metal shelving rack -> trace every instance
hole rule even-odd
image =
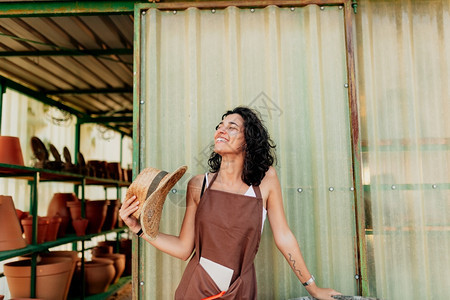
[[[119,181],[108,179],[85,176],[77,174],[49,170],[29,167],[5,164],[0,163],[0,177],[4,177],[20,179],[28,181],[31,187],[30,204],[30,215],[34,216],[38,216],[38,187],[40,182],[61,182],[70,183],[81,187],[82,216],[84,217],[85,211],[85,202],[84,191],[86,185],[93,185],[104,186],[105,188],[112,187],[117,189],[117,196],[120,200],[120,188],[129,186],[129,182]],[[20,256],[31,254],[31,280],[30,295],[33,299],[36,295],[36,259],[38,253],[57,246],[72,243],[73,249],[82,253],[82,259],[81,275],[84,279],[84,250],[85,252],[84,242],[98,236],[116,232],[118,240],[121,233],[126,232],[126,227],[116,227],[115,229],[93,234],[89,234],[82,236],[78,236],[72,234],[56,240],[37,244],[37,218],[33,218],[33,227],[32,244],[20,249],[5,251],[0,251],[0,261]],[[104,299],[110,291],[115,291],[131,280],[130,276],[123,278],[117,283],[109,288],[105,295],[94,295],[87,298],[91,299]],[[83,280],[81,299],[85,299],[85,284]],[[81,241],[81,250],[77,250],[77,242]]]

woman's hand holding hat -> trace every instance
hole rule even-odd
[[[139,206],[139,201],[137,201],[137,197],[133,195],[133,196],[128,199],[125,200],[122,205],[119,211],[119,214],[121,218],[130,229],[132,232],[136,233],[141,229],[141,225],[139,221],[133,214],[134,213],[138,210]]]

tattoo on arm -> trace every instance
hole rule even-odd
[[[295,263],[296,265],[296,262],[293,258],[292,260],[292,256],[291,253],[288,253],[289,257],[289,261],[292,263],[292,267],[295,272],[296,272],[301,276],[303,276],[300,270],[296,268]]]

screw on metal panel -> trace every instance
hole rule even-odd
[[[177,11],[175,10],[174,9],[173,14],[177,14]]]
[[[434,183],[432,186],[433,189],[436,189],[437,187],[436,183],[435,185]]]
[[[334,191],[334,189],[335,188],[331,187],[329,189],[330,192]]]
[[[146,11],[142,11],[142,15],[145,15],[146,13]]]
[[[252,13],[256,11],[254,10],[256,9],[252,8],[250,10]]]
[[[298,188],[297,191],[299,193],[300,193],[304,190],[302,188]]]
[[[291,7],[290,10],[293,11],[295,10],[295,7]]]
[[[140,104],[144,104],[145,103],[143,99],[142,101],[141,99]]]
[[[323,6],[321,6],[320,9],[323,10],[326,8]]]
[[[354,187],[350,187],[350,191],[354,191]]]
[[[360,278],[359,274],[357,274],[353,277],[357,280],[361,279]]]
[[[144,285],[144,281],[140,281],[139,283],[142,287]]]
[[[177,189],[173,188],[175,189],[173,189],[170,191],[174,194],[177,193]]]
[[[394,186],[393,184],[391,187],[392,190],[395,190],[396,188],[395,184]]]
[[[211,11],[213,14],[217,11],[215,9],[211,9]]]
[[[348,83],[345,83],[344,86],[346,88],[350,87],[349,86]]]
[[[342,10],[343,8],[343,6],[339,6],[339,9]]]

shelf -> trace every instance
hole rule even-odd
[[[49,170],[23,166],[13,165],[6,164],[0,163],[0,177],[11,177],[29,180],[34,180],[34,175],[39,172],[40,176],[39,181],[42,182],[48,181],[57,182],[65,182],[75,184],[81,184],[84,178],[87,185],[98,185],[116,187],[126,187],[130,185],[130,182],[120,181],[112,179],[100,178],[92,177],[66,172]]]
[[[46,250],[57,246],[79,241],[84,241],[92,239],[94,237],[110,233],[117,232],[124,232],[128,227],[122,227],[116,229],[105,231],[98,233],[90,234],[82,236],[77,236],[74,234],[68,235],[62,238],[56,240],[43,243],[35,245],[28,245],[24,248],[5,251],[0,251],[0,261],[15,257],[29,254],[37,252],[41,252]]]

